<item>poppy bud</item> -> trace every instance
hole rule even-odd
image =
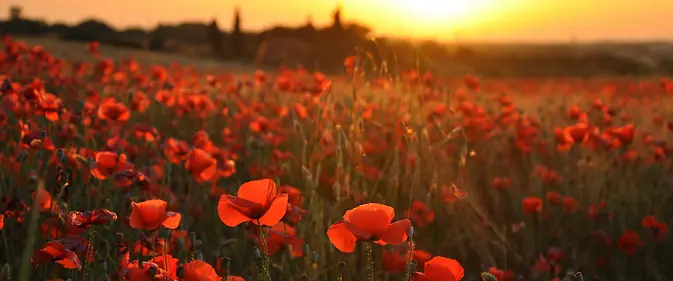
[[[190,232],[189,234],[189,238],[192,245],[195,245],[196,243],[196,233],[194,232]]]
[[[179,278],[184,278],[184,275],[185,271],[183,266],[181,266],[177,268],[176,272],[176,276]]]
[[[319,257],[319,253],[316,251],[314,251],[313,254],[313,261],[316,262],[318,261]]]
[[[195,258],[198,260],[203,260],[203,253],[200,251],[195,251]]]
[[[255,247],[253,251],[254,255],[257,259],[261,258],[261,254],[259,249]]]
[[[115,241],[118,243],[123,242],[124,238],[124,234],[122,233],[116,233],[115,236]]]
[[[410,227],[408,233],[409,240],[411,240],[414,234],[414,229],[413,225],[410,225]]]
[[[23,150],[19,155],[17,158],[17,161],[20,162],[24,162],[26,159],[28,155],[27,151],[25,150]]]
[[[482,281],[497,281],[497,278],[493,275],[489,273],[485,272],[483,272],[482,271],[481,276]]]
[[[90,169],[94,169],[95,164],[95,160],[91,157],[88,157],[87,160],[88,161],[87,165],[88,165]]]
[[[339,272],[341,273],[345,270],[346,266],[346,263],[342,261],[341,260],[338,264]]]
[[[160,237],[165,238],[169,238],[170,236],[170,229],[165,228],[161,228],[159,231],[159,233]]]
[[[0,85],[0,92],[4,93],[8,93],[11,89],[12,91],[12,87],[11,83],[8,78],[5,77]]]
[[[154,277],[157,273],[158,272],[156,267],[154,266],[150,266],[147,271],[151,277]]]
[[[305,253],[309,253],[310,252],[310,248],[309,244],[304,244],[303,249],[304,247],[304,251]]]
[[[65,154],[63,150],[62,149],[58,149],[56,152],[57,157],[58,161],[62,163],[63,161],[64,163],[65,158]]]
[[[577,272],[576,274],[575,272],[575,276],[577,280],[581,281],[585,280],[583,278],[583,274],[581,272]]]
[[[229,271],[231,260],[229,257],[223,257],[222,260],[222,265],[223,269],[225,272],[229,272]]]

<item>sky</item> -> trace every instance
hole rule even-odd
[[[361,22],[373,28],[377,34],[405,37],[436,39],[441,41],[538,42],[552,41],[651,40],[673,40],[673,0],[442,0],[225,0],[0,0],[0,12],[9,10],[10,5],[17,5],[23,8],[24,16],[32,18],[40,18],[52,23],[57,22],[75,23],[83,19],[92,17],[100,19],[117,28],[134,27],[152,28],[160,22],[171,23],[186,21],[207,21],[214,17],[225,30],[231,25],[234,7],[241,6],[244,29],[259,30],[276,24],[289,25],[304,24],[309,16],[317,26],[330,23],[333,10],[339,4],[344,8],[343,20]]]

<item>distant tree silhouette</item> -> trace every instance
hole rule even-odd
[[[234,56],[239,57],[243,56],[244,54],[243,34],[241,28],[241,18],[240,7],[236,6],[234,13],[234,20],[231,37],[231,45],[232,51]]]
[[[74,26],[69,29],[63,31],[60,35],[61,38],[66,40],[81,41],[98,41],[104,43],[106,42],[114,36],[116,32],[112,27],[101,21],[94,19],[87,19]]]
[[[207,31],[207,39],[209,43],[211,50],[213,56],[220,57],[222,56],[223,48],[223,35],[217,23],[216,19],[213,19],[210,24]]]
[[[342,29],[342,9],[343,9],[341,5],[338,5],[333,14],[333,23],[332,27],[336,29]]]

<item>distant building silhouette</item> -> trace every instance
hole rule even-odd
[[[233,54],[235,57],[239,58],[244,55],[245,51],[244,53],[243,33],[241,29],[241,19],[240,6],[236,6],[234,13],[234,21],[230,41]]]
[[[208,27],[207,35],[207,39],[213,56],[222,57],[223,53],[223,35],[218,25],[217,21],[214,17]]]
[[[23,19],[22,16],[22,8],[18,6],[14,5],[9,7],[9,19],[13,21],[17,21]]]

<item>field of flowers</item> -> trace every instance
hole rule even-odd
[[[668,226],[673,218],[673,178],[671,166],[673,119],[673,82],[664,78],[628,78],[480,79],[476,77],[439,77],[410,70],[390,78],[374,77],[358,57],[345,58],[345,73],[339,77],[282,68],[277,74],[204,73],[179,65],[142,65],[132,58],[115,61],[98,56],[98,44],[81,48],[96,60],[90,64],[53,56],[40,46],[32,46],[4,37],[0,65],[0,280],[185,280],[282,280],[420,280],[425,281],[492,280],[671,280],[673,252]]]

